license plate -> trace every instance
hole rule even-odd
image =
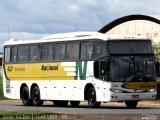
[[[139,95],[132,95],[132,98],[139,98]]]

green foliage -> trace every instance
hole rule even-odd
[[[154,43],[153,46],[153,51],[157,60],[160,60],[160,43]]]
[[[3,92],[3,81],[1,75],[0,77],[0,100],[4,100],[8,99],[4,97]]]

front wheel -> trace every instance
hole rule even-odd
[[[89,106],[89,107],[93,108],[100,107],[101,102],[97,102],[96,99],[96,92],[94,88],[93,87],[89,89],[87,95],[87,99]]]
[[[36,106],[40,106],[44,103],[43,102],[40,98],[40,91],[38,86],[35,86],[32,91],[31,96],[33,105]]]
[[[129,108],[136,108],[136,107],[138,103],[138,101],[126,101],[125,103],[128,109]]]

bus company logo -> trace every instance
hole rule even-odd
[[[54,70],[58,70],[58,65],[55,66],[51,65],[42,65],[41,68],[42,71]]]
[[[155,82],[147,82],[149,83],[143,82],[127,82],[129,83],[122,84],[121,88],[122,87],[128,89],[133,89],[134,91],[135,93],[136,91],[137,90],[147,90],[156,88],[157,83]]]
[[[144,88],[156,88],[156,84],[151,85],[149,84],[147,85],[142,85],[139,87]]]
[[[7,71],[8,71],[12,72],[13,70],[13,66],[9,66],[7,67]]]
[[[86,80],[87,64],[87,62],[83,62],[83,64],[82,66],[82,62],[76,62],[76,75],[74,79],[77,80],[78,80],[78,76],[80,80]]]

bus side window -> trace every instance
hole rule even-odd
[[[10,62],[11,49],[10,47],[6,47],[5,50],[5,56],[4,60],[6,63]]]
[[[109,77],[109,63],[108,65],[107,61],[95,61],[94,64],[94,74],[95,78],[100,79],[106,81],[108,81]]]
[[[17,58],[17,47],[12,47],[11,50],[11,62],[16,62]]]
[[[109,77],[109,63],[106,61],[100,61],[100,70],[99,68],[100,79],[105,80],[103,81],[108,81]]]
[[[37,45],[31,45],[30,48],[30,56],[29,60],[32,61],[39,61],[40,59],[40,45],[39,44]]]
[[[54,52],[55,50],[53,59],[56,60],[64,60],[65,58],[65,47],[66,49],[65,45],[66,46],[64,42],[64,44],[62,43],[58,43],[54,44]]]
[[[106,52],[107,48],[106,50],[106,42],[104,41],[97,41],[95,42],[94,53],[94,58],[98,58],[104,56]]]
[[[67,60],[75,60],[79,58],[79,43],[68,43],[67,46]]]
[[[45,61],[51,61],[53,58],[53,47],[51,43],[51,45],[49,44],[44,44],[46,45],[42,45],[42,60]]]
[[[100,61],[100,76],[102,77],[106,77],[107,73],[107,66],[108,66],[106,62],[107,61]]]
[[[81,59],[92,59],[93,57],[93,42],[82,42],[81,45],[81,57],[80,55]]]
[[[28,61],[29,55],[29,46],[27,45],[25,46],[19,46],[18,49],[18,57],[17,61],[20,62]]]

